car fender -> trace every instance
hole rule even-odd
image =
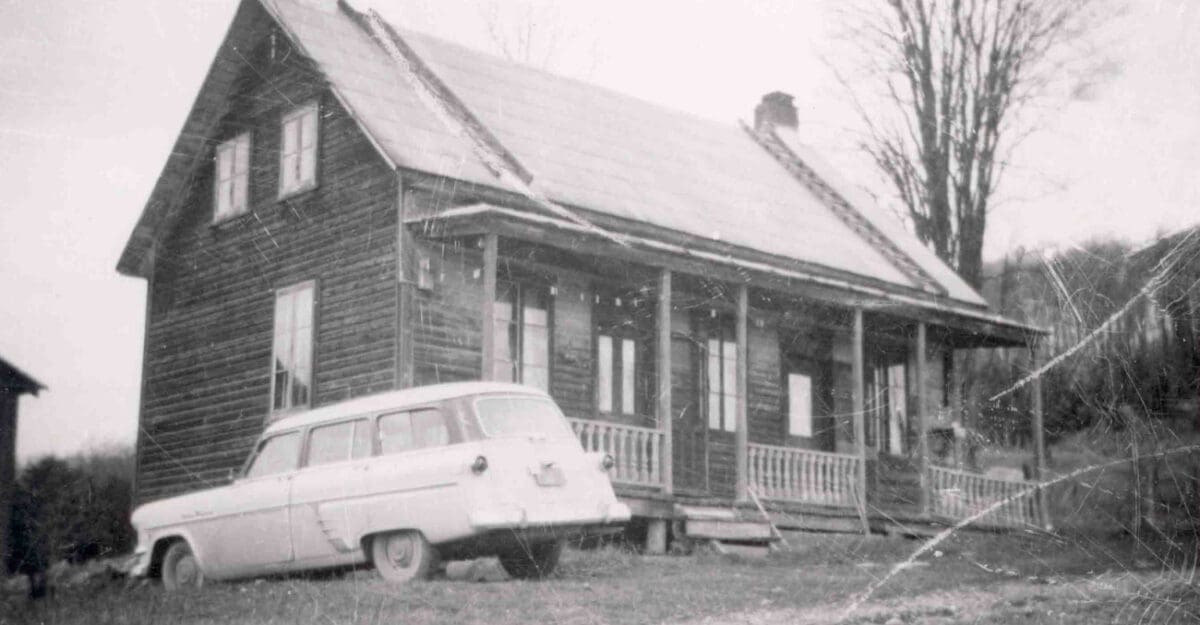
[[[204,547],[195,540],[190,530],[185,526],[167,526],[154,533],[150,538],[150,555],[152,559],[157,555],[162,556],[158,553],[161,548],[165,554],[165,545],[176,540],[181,540],[187,543],[193,555],[206,576],[212,576],[212,572],[210,572]]]

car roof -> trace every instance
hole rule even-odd
[[[289,415],[270,424],[264,434],[300,428],[344,417],[350,417],[387,409],[400,409],[454,398],[487,394],[521,394],[548,398],[546,393],[538,389],[516,384],[489,382],[460,382],[423,386],[374,394]]]

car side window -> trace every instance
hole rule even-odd
[[[290,432],[267,439],[261,444],[257,453],[246,473],[246,478],[253,478],[267,476],[294,470],[297,466],[299,458],[300,436],[299,432]]]
[[[371,455],[371,444],[368,420],[364,419],[351,421],[313,428],[310,434],[306,465],[313,466],[367,457]]]
[[[379,419],[378,428],[381,453],[385,455],[409,450],[448,445],[450,439],[449,430],[442,412],[437,409],[423,409],[384,415]]]

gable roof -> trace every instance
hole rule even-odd
[[[739,126],[697,118],[603,88],[537,70],[415,32],[394,29],[400,40],[503,149],[509,151],[516,167],[529,173],[531,189],[557,203],[813,265],[978,311],[987,306],[981,297],[892,218],[839,178],[811,150],[793,138],[781,137],[791,154],[821,176],[845,201],[857,222],[834,210],[827,199],[798,181],[794,174]],[[492,187],[500,187],[495,169],[483,160],[462,129],[449,125],[422,99],[366,25],[369,18],[343,3],[284,0],[244,0],[222,50],[226,49],[254,10],[260,6],[324,73],[331,89],[391,165]],[[149,235],[178,181],[164,181],[168,174],[194,167],[205,146],[181,137],[118,266],[124,273],[139,273],[154,238]],[[203,131],[195,108],[183,133]],[[200,95],[204,100],[218,68],[219,55]]]
[[[0,357],[0,392],[15,394],[30,393],[36,396],[40,390],[45,390],[44,386],[26,373],[4,359]]]

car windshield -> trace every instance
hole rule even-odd
[[[476,408],[484,434],[491,438],[514,436],[542,436],[550,438],[569,438],[574,436],[558,408],[551,400],[537,397],[495,397],[476,400]]]

